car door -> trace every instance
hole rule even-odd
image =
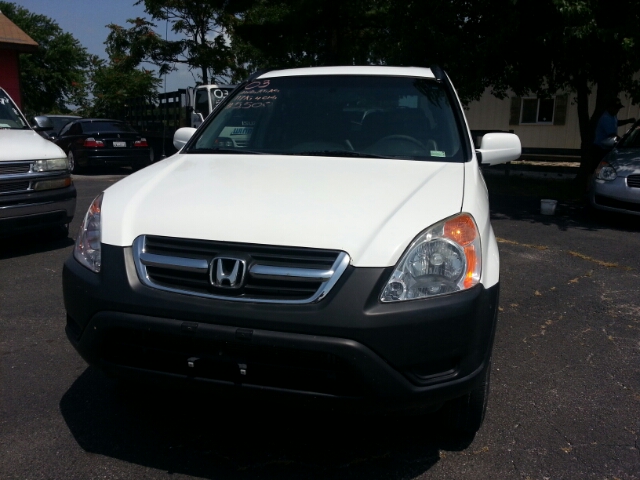
[[[67,154],[71,147],[72,143],[79,140],[82,135],[82,130],[80,122],[73,122],[68,124],[62,129],[58,138],[55,143],[63,149]]]

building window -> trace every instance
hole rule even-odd
[[[548,98],[528,97],[512,97],[511,102],[510,125],[565,125],[567,106],[567,95],[559,95],[557,96]]]
[[[552,124],[555,104],[555,98],[522,98],[521,117],[520,124]]]

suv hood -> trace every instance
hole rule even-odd
[[[135,238],[143,234],[257,244],[292,246],[339,250],[347,252],[356,266],[377,267],[394,265],[408,245],[421,231],[440,220],[460,212],[463,198],[464,164],[458,163],[360,158],[314,157],[254,155],[186,155],[178,154],[128,177],[106,190],[101,210],[103,243],[120,246],[130,246]]]
[[[56,158],[66,158],[66,153],[56,145],[40,136],[38,133],[30,129],[19,130],[11,129],[0,129],[0,161],[11,161],[34,160]]]

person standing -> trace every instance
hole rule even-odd
[[[631,118],[624,120],[618,120],[617,115],[619,111],[624,106],[617,97],[609,103],[606,109],[600,117],[597,124],[592,149],[591,156],[590,173],[594,171],[601,161],[611,148],[603,143],[609,138],[617,135],[618,127],[627,124],[636,122],[636,118]]]

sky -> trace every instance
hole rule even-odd
[[[54,20],[64,31],[73,35],[88,52],[103,58],[107,58],[104,43],[109,33],[108,24],[112,23],[124,26],[129,26],[126,21],[131,18],[141,17],[151,19],[145,14],[143,5],[134,5],[136,0],[8,0],[34,13],[45,15]],[[195,85],[195,81],[191,73],[185,67],[166,76],[166,86],[167,92]],[[164,37],[166,28],[164,22],[160,23],[156,22],[159,27],[155,30]],[[169,38],[173,37],[169,27]],[[149,64],[144,68],[152,68]]]

